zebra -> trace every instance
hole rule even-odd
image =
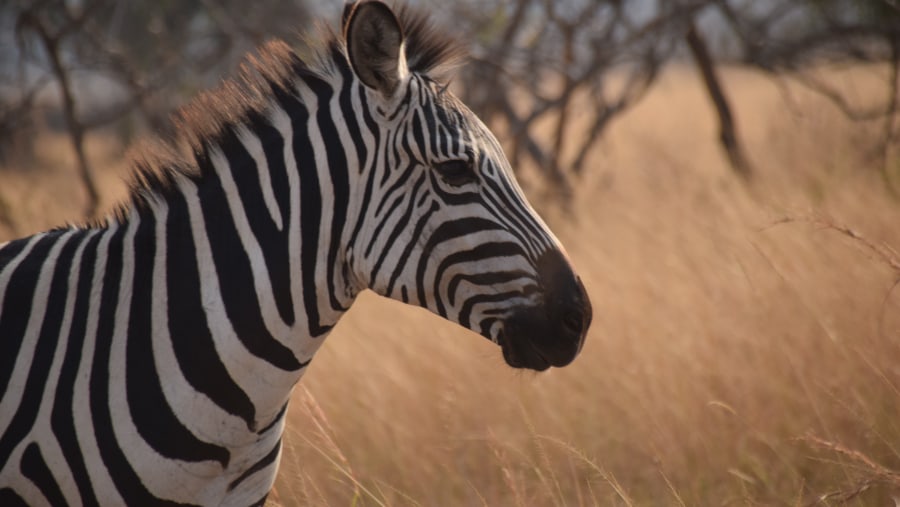
[[[508,366],[540,371],[569,364],[580,351],[593,314],[589,299],[562,246],[527,202],[495,137],[448,89],[444,74],[462,55],[462,43],[433,27],[426,15],[402,6],[394,10],[375,0],[346,5],[340,34],[330,29],[304,58],[283,42],[269,42],[247,59],[236,76],[193,100],[179,113],[177,138],[152,142],[136,157],[129,198],[103,221],[56,229],[0,245],[0,505],[262,505],[276,478],[289,395],[330,330],[362,290],[425,308],[497,343]]]

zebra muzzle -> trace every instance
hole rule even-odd
[[[503,330],[498,340],[505,360],[512,367],[542,371],[552,367],[562,367],[572,362],[581,350],[592,318],[592,309],[589,298],[582,282],[575,274],[565,256],[556,249],[543,254],[537,264],[542,290],[542,304],[520,308],[505,320]]]

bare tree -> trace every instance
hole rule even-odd
[[[753,167],[740,142],[738,123],[716,68],[723,62],[747,65],[767,71],[777,78],[788,75],[831,100],[854,119],[885,119],[882,159],[887,164],[888,148],[896,135],[898,38],[900,10],[888,0],[683,0],[628,2],[616,0],[515,0],[459,4],[453,18],[465,20],[475,43],[474,58],[462,87],[469,103],[490,122],[507,127],[512,161],[530,160],[564,194],[570,193],[570,178],[583,172],[587,155],[610,121],[642,99],[666,63],[691,55],[720,123],[719,141],[733,170],[749,182]],[[851,104],[843,94],[806,71],[825,61],[887,61],[893,70],[887,82],[885,103],[862,111]],[[709,47],[705,32],[713,15],[718,37],[732,41],[732,51]],[[587,126],[573,127],[572,110],[593,115]],[[552,136],[537,136],[536,124],[553,117]],[[625,76],[624,85],[613,86],[613,76]]]
[[[91,218],[96,215],[99,198],[85,146],[85,135],[96,129],[118,124],[118,132],[128,138],[137,130],[132,125],[141,123],[156,131],[168,129],[167,116],[186,96],[219,80],[245,52],[269,38],[292,33],[309,19],[306,3],[264,0],[248,11],[243,3],[232,0],[162,3],[148,1],[118,2],[111,0],[86,0],[78,3],[61,0],[14,0],[0,6],[0,22],[14,26],[14,47],[0,65],[0,116],[0,143],[17,141],[16,131],[26,128],[46,87],[52,84],[58,88],[60,109],[86,195],[85,217]]]
[[[514,167],[534,167],[551,188],[565,197],[572,193],[573,179],[587,171],[590,152],[612,121],[644,98],[667,63],[691,56],[720,121],[719,140],[734,171],[749,181],[753,171],[740,142],[738,123],[717,68],[724,62],[756,67],[780,79],[786,76],[823,95],[853,119],[884,122],[879,150],[886,182],[890,185],[891,147],[896,144],[900,53],[900,10],[892,0],[464,0],[434,9],[453,20],[452,26],[469,36],[473,58],[456,83],[465,99],[505,140]],[[260,0],[251,10],[237,0],[200,0],[195,2],[12,0],[0,5],[0,28],[10,27],[16,36],[0,52],[0,152],[16,133],[25,129],[52,84],[59,90],[59,107],[88,196],[86,215],[95,214],[97,198],[83,141],[89,132],[114,124],[126,142],[133,132],[146,128],[164,132],[168,114],[186,97],[220,79],[244,53],[268,37],[290,36],[309,21],[305,1]],[[891,69],[882,103],[863,108],[808,70],[825,61],[888,62]],[[708,31],[731,42],[710,46]],[[91,88],[110,90],[99,99]]]
[[[76,160],[79,175],[87,193],[86,217],[93,217],[96,213],[99,197],[84,149],[84,136],[85,128],[77,116],[69,69],[62,63],[61,48],[62,41],[71,33],[79,30],[91,14],[92,9],[97,3],[88,5],[88,9],[74,16],[63,3],[59,6],[64,14],[64,22],[54,29],[47,27],[49,23],[38,14],[39,4],[22,11],[17,22],[17,31],[21,32],[30,30],[36,34],[50,62],[53,76],[58,83],[62,100],[65,120],[69,131]]]
[[[672,55],[675,45],[671,42],[680,36],[678,27],[687,20],[695,4],[670,6],[666,1],[650,11],[633,10],[627,2],[583,0],[519,0],[515,2],[479,2],[476,12],[488,12],[488,16],[476,14],[474,5],[459,4],[460,18],[471,20],[468,29],[474,34],[474,54],[461,86],[466,102],[490,122],[505,125],[510,144],[509,151],[514,168],[528,160],[563,196],[571,193],[570,177],[583,172],[590,151],[611,120],[639,101],[653,84],[662,66]],[[574,110],[588,113],[586,124],[574,129],[573,115]],[[551,136],[537,133],[538,123],[553,124]]]
[[[850,119],[858,121],[883,120],[883,134],[879,142],[880,163],[887,188],[896,194],[897,190],[890,176],[890,146],[895,143],[900,81],[900,7],[894,0],[820,0],[759,2],[755,5],[726,0],[715,0],[714,7],[728,24],[739,48],[738,61],[765,71],[777,78],[785,77],[795,81],[830,101]],[[886,62],[889,68],[884,88],[885,96],[881,103],[864,107],[856,105],[836,87],[809,71],[824,62]]]

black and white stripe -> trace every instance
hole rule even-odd
[[[398,19],[384,4],[368,2],[346,8],[344,37],[330,38],[311,62],[303,62],[282,43],[269,43],[238,77],[218,91],[199,98],[182,113],[182,136],[189,140],[190,160],[163,144],[138,159],[132,199],[103,224],[50,231],[0,246],[0,505],[249,505],[263,502],[276,476],[288,397],[326,335],[363,289],[430,309],[499,343],[510,365],[538,369],[566,364],[579,351],[590,316],[589,303],[553,236],[523,198],[500,147],[485,126],[435,80],[436,67],[456,55],[457,47],[431,29],[423,17],[403,10]],[[561,336],[550,345],[516,330],[542,327]],[[576,298],[562,306],[562,284]],[[538,323],[523,320],[525,315],[543,315]]]

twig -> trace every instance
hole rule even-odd
[[[804,217],[785,217],[775,221],[762,230],[768,229],[779,225],[793,223],[806,223],[814,225],[821,228],[833,230],[852,239],[876,255],[877,258],[900,275],[900,259],[895,251],[889,246],[885,244],[879,245],[874,243],[855,230],[845,225],[837,223],[833,219],[822,216],[808,216]]]
[[[890,103],[873,107],[866,109],[860,109],[850,103],[844,95],[834,88],[804,72],[792,72],[783,74],[808,89],[825,98],[835,106],[845,116],[851,120],[856,121],[871,121],[883,118],[893,113],[891,111]]]
[[[840,489],[820,495],[807,505],[810,507],[834,500],[845,503],[857,497],[875,485],[884,484],[900,488],[900,472],[888,468],[876,462],[861,452],[847,447],[841,444],[825,440],[812,434],[808,434],[796,439],[815,448],[841,455],[862,466],[867,475],[848,489]]]
[[[881,311],[878,321],[878,329],[881,336],[885,335],[884,323],[891,295],[897,287],[900,287],[900,255],[888,245],[883,243],[879,245],[871,241],[855,230],[845,225],[836,223],[833,219],[821,216],[808,216],[806,217],[787,217],[777,220],[762,230],[768,229],[783,224],[802,222],[815,225],[820,228],[829,229],[848,237],[856,243],[861,245],[875,255],[878,260],[894,271],[896,277],[890,288],[886,291],[881,304]]]

